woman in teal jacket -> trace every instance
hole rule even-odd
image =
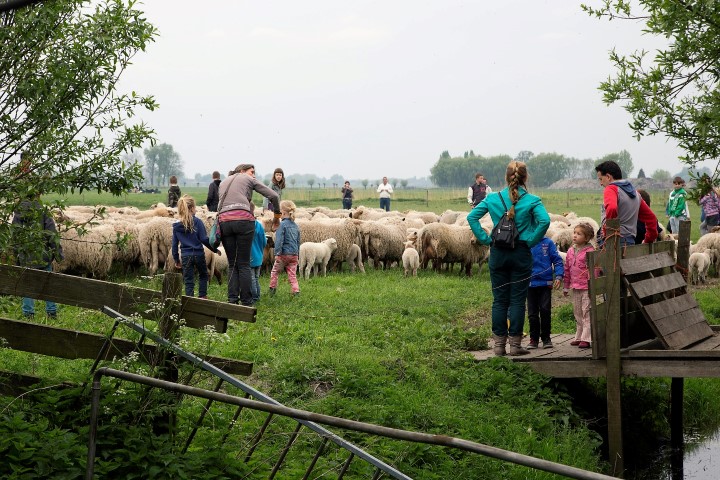
[[[503,249],[491,246],[489,261],[489,267],[493,294],[492,317],[492,327],[495,355],[501,356],[506,354],[505,346],[509,336],[510,342],[509,355],[521,355],[530,353],[521,347],[527,292],[532,272],[532,257],[530,249],[542,239],[549,226],[550,220],[548,214],[539,197],[528,193],[526,185],[528,176],[526,163],[518,161],[511,161],[506,169],[506,181],[508,186],[499,192],[490,194],[468,214],[467,220],[476,238],[484,245],[491,245],[492,240],[480,225],[479,221],[488,212],[495,226],[506,211],[501,198],[509,208],[508,217],[514,218],[519,235],[514,249]]]

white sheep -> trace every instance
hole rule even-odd
[[[301,274],[304,270],[304,278],[308,279],[310,275],[312,269],[317,277],[318,271],[318,266],[322,266],[322,275],[326,277],[327,265],[333,252],[337,249],[337,241],[333,238],[329,238],[320,243],[308,242],[304,242],[300,245],[299,258],[299,267]]]
[[[413,276],[417,276],[417,271],[419,267],[420,262],[419,255],[415,247],[415,242],[410,240],[404,243],[405,249],[402,256],[402,259],[404,271],[404,276],[407,277],[410,273]]]
[[[696,252],[691,254],[689,258],[690,282],[692,284],[698,284],[699,282],[706,283],[706,277],[708,269],[712,262],[712,258],[710,253],[706,251]]]
[[[360,272],[365,273],[364,265],[362,259],[362,255],[360,247],[356,244],[351,245],[349,253],[346,261],[349,265],[352,273],[355,273],[356,269],[359,269]]]

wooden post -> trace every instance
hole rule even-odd
[[[624,471],[624,459],[622,437],[621,380],[622,367],[620,353],[621,341],[620,337],[621,297],[621,278],[620,263],[622,247],[619,234],[620,229],[619,220],[611,219],[606,222],[607,232],[605,248],[610,258],[610,271],[606,272],[608,287],[606,302],[606,358],[607,374],[606,378],[607,390],[609,460],[612,467],[612,475],[623,479]]]
[[[161,316],[158,322],[159,335],[175,344],[174,336],[177,329],[177,320],[181,310],[182,274],[165,272],[162,289],[162,305]],[[178,383],[177,356],[171,352],[158,350],[160,357],[158,361],[158,379]],[[155,426],[155,432],[159,434],[168,433],[174,434],[176,422],[176,416],[171,413],[159,416],[158,422]]]
[[[673,455],[681,456],[684,449],[683,424],[684,378],[680,377],[673,377],[671,380],[671,417],[670,421],[671,425],[671,446],[673,450]],[[688,280],[689,254],[691,222],[689,221],[680,221],[677,249],[677,267],[681,272],[686,281]]]

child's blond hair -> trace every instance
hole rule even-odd
[[[291,220],[294,221],[295,217],[296,206],[293,201],[289,200],[284,200],[280,202],[280,209],[282,213],[286,213]]]
[[[188,195],[183,195],[178,201],[178,213],[181,222],[187,231],[194,232],[194,222],[193,218],[194,216],[191,209],[196,206],[194,198]]]

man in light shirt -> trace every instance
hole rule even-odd
[[[380,204],[380,208],[386,211],[390,211],[390,204],[391,196],[393,193],[393,189],[392,185],[388,183],[387,177],[383,177],[382,182],[378,187],[377,191],[379,194]]]

